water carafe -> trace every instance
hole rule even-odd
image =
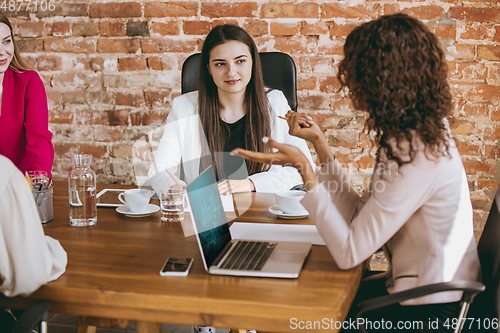
[[[70,224],[73,226],[91,226],[96,224],[97,220],[96,191],[96,177],[95,173],[90,167],[92,156],[88,154],[76,154],[72,156],[73,167],[68,176],[69,202],[69,214]]]

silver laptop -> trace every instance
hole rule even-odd
[[[209,167],[187,187],[187,193],[190,203],[192,219],[198,244],[200,249],[202,261],[207,272],[211,274],[226,275],[292,278],[298,277],[311,249],[311,243],[301,242],[273,242],[246,240],[235,240],[231,239],[228,223],[219,194],[212,167]]]

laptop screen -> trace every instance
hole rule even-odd
[[[209,167],[187,187],[187,192],[191,207],[192,216],[194,220],[207,266],[210,267],[218,255],[231,240],[228,223],[222,204],[216,184],[212,167]]]

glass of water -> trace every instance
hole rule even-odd
[[[164,222],[180,222],[184,220],[184,208],[183,204],[184,200],[184,189],[176,186],[172,186],[168,191],[164,193],[160,193],[161,219]]]

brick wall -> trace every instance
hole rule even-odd
[[[495,190],[500,180],[498,169],[500,126],[500,5],[494,0],[352,1],[218,1],[173,1],[157,2],[153,0],[109,1],[78,0],[39,3],[26,10],[27,2],[19,8],[17,2],[14,9],[4,2],[2,10],[12,20],[20,47],[29,64],[44,77],[49,101],[50,124],[56,153],[54,168],[55,177],[65,177],[71,168],[70,155],[78,151],[93,154],[93,166],[101,182],[133,182],[132,144],[145,133],[163,124],[169,111],[171,100],[180,93],[180,67],[187,56],[200,50],[203,38],[214,25],[227,22],[239,24],[253,35],[261,51],[280,51],[292,54],[298,69],[299,111],[310,113],[322,126],[337,157],[349,166],[354,181],[360,186],[367,183],[373,164],[370,154],[370,144],[365,135],[360,133],[364,120],[364,114],[353,110],[345,98],[335,92],[339,85],[336,76],[336,66],[342,57],[342,47],[346,35],[358,24],[385,14],[401,11],[420,18],[440,37],[450,65],[451,82],[456,102],[453,130],[468,174],[477,231],[481,230]]]

